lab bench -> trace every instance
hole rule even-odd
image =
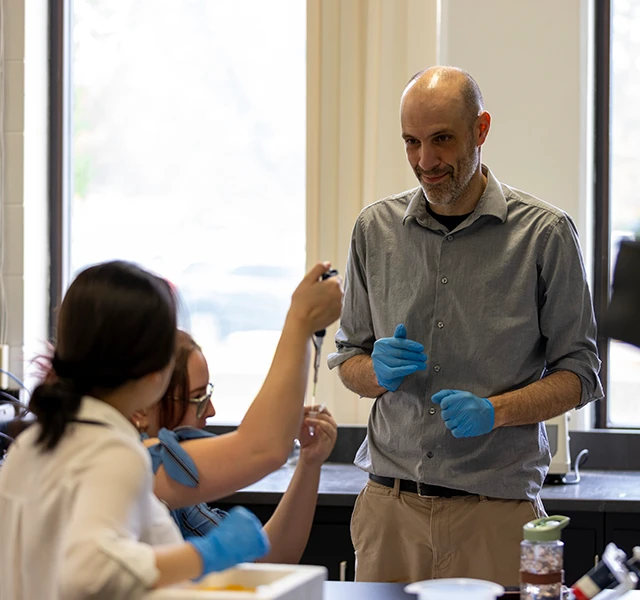
[[[582,470],[579,484],[545,486],[540,494],[548,514],[560,513],[571,517],[571,523],[563,533],[565,544],[565,581],[571,585],[593,566],[595,557],[601,555],[607,542],[613,542],[628,553],[636,545],[640,545],[640,471],[608,471]],[[301,563],[306,564],[320,564],[328,567],[330,580],[338,580],[341,561],[347,561],[347,580],[353,580],[354,559],[349,528],[351,514],[357,495],[366,483],[368,475],[350,463],[326,463],[322,469],[317,505],[311,535]],[[263,522],[267,521],[289,484],[294,468],[285,466],[260,481],[216,503],[217,507],[226,509],[239,504],[249,507]]]

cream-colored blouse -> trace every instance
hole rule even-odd
[[[106,403],[85,396],[75,422],[71,424],[58,446],[51,453],[34,444],[40,429],[34,425],[21,434],[12,446],[0,471],[0,600],[72,600],[92,598],[140,598],[159,578],[152,546],[182,542],[182,537],[167,509],[153,494],[153,476],[148,452],[140,442],[136,429],[122,414]]]

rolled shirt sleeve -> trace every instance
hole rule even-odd
[[[364,221],[361,214],[353,229],[344,282],[344,297],[340,327],[336,333],[335,340],[337,351],[328,355],[328,365],[331,370],[358,354],[371,354],[376,339],[374,330],[364,264],[365,248],[364,231]]]
[[[596,327],[588,284],[576,228],[572,220],[565,214],[548,230],[548,237],[543,246],[542,260],[539,266],[540,271],[539,314],[540,331],[546,345],[546,374],[564,370],[574,372],[580,379],[582,387],[579,408],[590,402],[603,397],[604,393],[598,376],[600,365],[596,342]]]

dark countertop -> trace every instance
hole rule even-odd
[[[616,471],[582,470],[580,483],[573,485],[550,485],[543,488],[541,495],[543,502],[548,513],[559,512],[563,510],[572,511],[613,512],[640,513],[640,471]],[[351,464],[339,463],[326,463],[322,468],[318,502],[319,506],[353,507],[357,495],[366,483],[367,474]],[[275,504],[280,500],[290,481],[294,468],[286,465],[260,481],[226,498],[222,502],[245,504]]]

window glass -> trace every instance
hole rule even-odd
[[[640,3],[634,0],[612,0],[611,60],[611,266],[613,271],[620,241],[624,239],[640,239],[640,110],[640,8]],[[640,394],[640,350],[632,346],[611,340],[609,359],[609,380],[608,401],[610,425],[624,427],[640,427],[640,412],[637,407]]]
[[[293,290],[305,271],[305,183],[306,3],[299,0],[74,0],[72,46],[72,196],[70,200],[68,261],[71,275],[90,263],[117,258],[133,260],[170,279],[181,296],[181,323],[202,345],[209,362],[219,420],[238,421],[260,387],[270,364]]]

